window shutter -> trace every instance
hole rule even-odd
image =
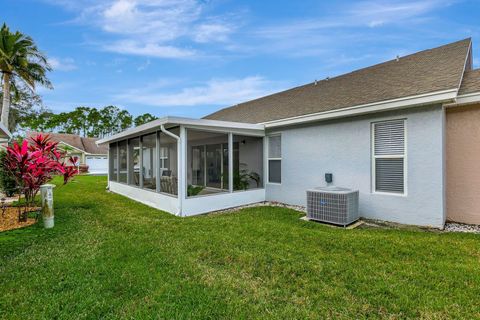
[[[275,136],[271,136],[268,138],[269,144],[268,153],[269,151],[269,158],[281,158],[281,136],[277,135]]]
[[[405,137],[404,120],[395,120],[391,121],[376,123],[374,128],[375,148],[375,155],[404,155]]]
[[[387,192],[404,193],[404,158],[378,158],[375,160],[376,180],[376,191]]]

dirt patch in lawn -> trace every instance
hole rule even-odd
[[[2,215],[0,211],[0,232],[14,229],[26,227],[36,223],[38,221],[32,216],[34,212],[38,210],[38,208],[33,208],[29,210],[30,212],[27,221],[20,222],[18,218],[19,216],[19,212],[17,207],[7,207]]]

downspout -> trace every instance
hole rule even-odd
[[[167,135],[173,138],[177,141],[177,153],[181,152],[181,144],[180,137],[165,129],[164,124],[160,125],[160,130]],[[182,185],[179,180],[177,183],[177,194],[179,201],[179,210],[178,215],[182,217],[182,209],[183,197],[181,191],[181,185]],[[178,169],[178,164],[182,165],[180,157],[179,158],[177,154],[177,170],[179,174],[180,172]],[[182,175],[181,179],[185,178]]]

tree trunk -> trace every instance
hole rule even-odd
[[[10,80],[11,74],[9,73],[4,73],[3,76],[3,98],[0,121],[8,128],[8,123],[10,107]]]

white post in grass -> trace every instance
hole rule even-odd
[[[40,186],[42,206],[42,219],[43,217],[44,226],[46,229],[53,228],[54,226],[54,218],[53,195],[53,188],[56,186],[52,184],[45,184]]]

